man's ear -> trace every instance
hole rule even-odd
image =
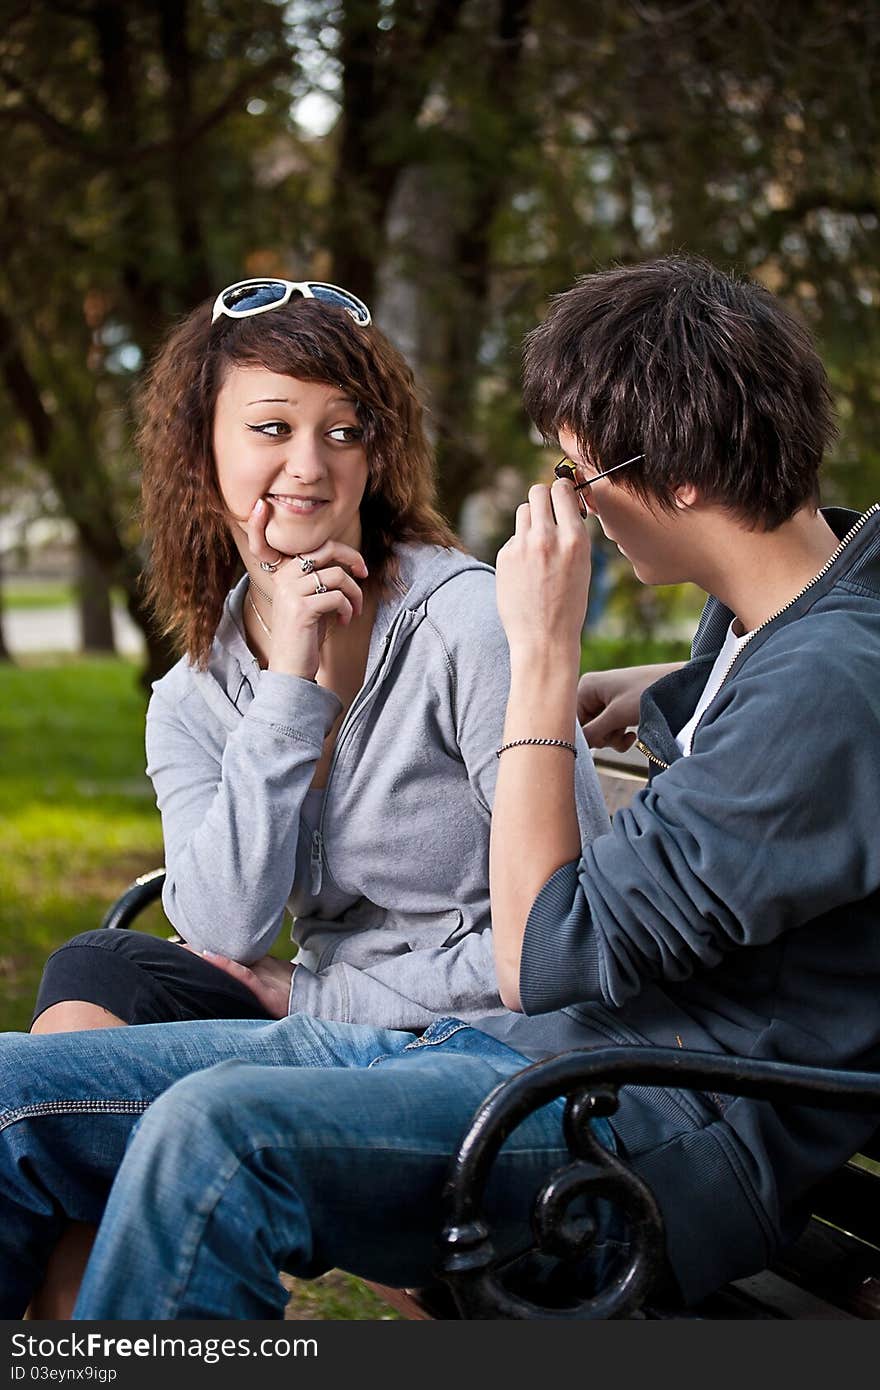
[[[676,508],[680,510],[685,510],[695,505],[699,498],[699,493],[697,488],[692,484],[684,484],[676,489],[674,493],[674,503]]]

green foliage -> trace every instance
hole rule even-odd
[[[175,319],[227,282],[253,270],[308,270],[301,256],[309,234],[297,217],[296,181],[283,173],[298,147],[289,107],[299,79],[284,5],[258,0],[243,8],[200,0],[185,6],[157,6],[148,0],[81,6],[46,0],[40,5],[15,7],[0,36],[0,112],[4,133],[4,158],[0,172],[0,414],[0,482],[21,475],[20,454],[27,450],[104,573],[128,593],[133,613],[147,627],[137,577],[143,561],[136,518],[137,474],[130,440],[133,385],[159,339]],[[153,665],[168,658],[157,635],[146,631]]]
[[[861,506],[880,495],[878,335],[880,209],[875,152],[878,118],[877,12],[868,3],[842,8],[832,0],[795,6],[761,0],[693,6],[626,6],[542,0],[534,10],[535,40],[521,76],[520,99],[531,106],[539,134],[511,167],[510,196],[495,225],[496,300],[504,309],[487,329],[500,345],[495,361],[508,390],[513,392],[520,337],[542,316],[547,295],[566,287],[574,277],[615,261],[629,262],[682,249],[753,274],[785,299],[814,331],[829,368],[840,411],[841,438],[828,467],[826,499]]]
[[[677,635],[690,637],[695,630],[707,596],[693,584],[647,586],[637,578],[628,562],[612,561],[614,580],[608,602],[608,612],[614,622],[632,639],[649,641],[663,633],[673,632]]]
[[[684,661],[690,659],[690,641],[678,639],[648,638],[635,635],[622,637],[610,637],[592,636],[582,642],[581,672],[601,671],[626,667]]]

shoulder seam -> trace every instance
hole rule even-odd
[[[455,665],[442,632],[437,624],[430,615],[426,612],[424,620],[435,633],[441,646],[451,688],[451,706],[454,728],[458,730],[457,685]]]
[[[491,581],[492,587],[490,591],[493,611],[500,627],[500,619],[497,612],[497,605],[494,600],[495,588],[495,577],[493,572],[471,571],[466,571],[459,574],[452,576],[444,584],[427,595],[422,602],[426,616],[433,620],[435,627],[439,627],[439,620],[433,616],[431,609],[443,604],[443,591],[448,589],[455,581],[477,573],[486,573],[486,577]],[[448,620],[445,615],[443,620]]]
[[[181,704],[187,700],[196,693],[195,688],[189,681],[177,697],[173,701],[167,698],[164,691],[153,690],[153,698],[170,711],[173,712],[179,708]]]

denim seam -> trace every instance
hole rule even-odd
[[[188,1231],[183,1231],[178,1251],[177,1264],[179,1272],[167,1294],[164,1303],[164,1316],[171,1318],[175,1316],[192,1281],[200,1244],[205,1228],[237,1173],[243,1166],[247,1155],[231,1154],[226,1169],[216,1175],[213,1183],[204,1194],[201,1201],[192,1213]]]
[[[100,1101],[92,1100],[68,1100],[60,1101],[36,1103],[19,1107],[0,1116],[0,1131],[22,1120],[72,1114],[134,1114],[144,1112],[149,1106],[151,1101],[117,1100]]]

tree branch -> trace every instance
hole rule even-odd
[[[45,409],[37,383],[26,363],[17,340],[12,323],[4,311],[0,309],[0,368],[9,395],[16,410],[25,422],[30,433],[35,455],[45,461],[49,453],[54,429],[52,418]]]
[[[47,109],[22,81],[6,69],[0,69],[0,80],[23,98],[22,104],[8,107],[0,112],[0,119],[24,120],[40,129],[56,145],[67,150],[72,150],[93,160],[100,154],[93,142],[81,131],[62,122]]]
[[[75,152],[87,163],[98,169],[112,169],[166,157],[176,149],[188,149],[195,145],[212,129],[243,104],[245,98],[268,80],[288,72],[292,63],[289,55],[276,55],[238,80],[214,106],[186,129],[181,131],[177,139],[172,138],[140,144],[107,144],[93,139],[60,121],[14,78],[4,71],[0,71],[0,80],[4,80],[27,98],[24,104],[0,110],[0,120],[27,123],[41,130],[56,147]]]

